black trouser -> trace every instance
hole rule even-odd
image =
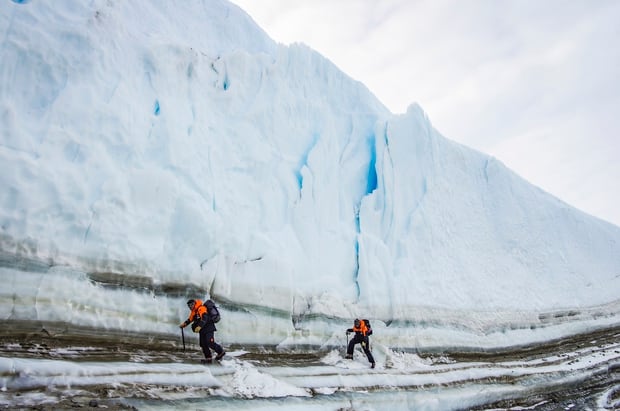
[[[211,349],[213,349],[217,354],[221,354],[223,352],[223,348],[218,344],[214,340],[214,331],[210,331],[208,330],[202,329],[199,334],[199,342],[202,349],[204,355],[206,359],[211,359],[212,357]]]
[[[375,362],[369,347],[369,338],[360,334],[356,334],[350,341],[347,348],[347,354],[352,356],[354,349],[354,345],[360,343],[362,346],[363,350],[367,357],[370,364]]]

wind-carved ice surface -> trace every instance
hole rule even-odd
[[[155,338],[178,340],[178,324],[187,317],[185,299],[211,296],[219,304],[224,318],[215,335],[228,345],[276,347],[281,350],[329,350],[342,346],[343,332],[357,316],[371,319],[377,346],[409,352],[417,350],[497,350],[543,342],[618,326],[620,275],[620,229],[571,207],[520,178],[497,160],[442,137],[416,103],[400,116],[390,113],[370,92],[313,50],[301,44],[286,46],[274,42],[239,8],[223,0],[209,0],[174,5],[96,0],[88,3],[9,2],[0,13],[0,211],[0,318],[12,327],[39,325],[51,335],[66,330],[90,330],[99,335],[152,334]],[[254,369],[238,365],[250,375]]]

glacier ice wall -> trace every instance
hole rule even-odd
[[[572,208],[524,181],[496,160],[440,136],[416,104],[403,115],[393,115],[364,87],[306,45],[277,45],[239,8],[223,0],[207,0],[180,5],[95,1],[77,6],[68,2],[11,4],[0,13],[0,187],[0,235],[2,275],[10,285],[3,289],[1,311],[4,319],[33,319],[142,331],[142,310],[161,310],[152,320],[164,332],[175,333],[187,294],[211,293],[252,334],[243,336],[224,324],[223,329],[238,340],[324,343],[345,318],[365,315],[396,329],[395,336],[411,324],[460,325],[479,334],[497,321],[527,330],[558,310],[604,306],[602,317],[613,318],[620,280],[620,229]],[[40,285],[45,278],[64,286],[47,299]],[[34,273],[38,281],[21,281],[18,272]],[[570,321],[596,319],[594,314],[572,315]],[[107,301],[116,301],[114,314],[104,307]],[[261,334],[256,322],[273,324]]]

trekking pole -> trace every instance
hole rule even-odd
[[[185,329],[181,328],[182,339],[183,345],[183,350],[185,353],[185,345],[184,330]]]

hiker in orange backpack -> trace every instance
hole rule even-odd
[[[371,364],[371,368],[375,368],[375,361],[370,350],[369,344],[369,340],[368,336],[372,334],[372,329],[370,328],[368,320],[354,319],[354,327],[346,330],[347,337],[350,332],[355,332],[355,336],[348,343],[346,359],[353,359],[353,353],[355,344],[360,343],[368,359]]]
[[[187,305],[190,310],[189,318],[179,326],[183,328],[192,323],[192,329],[195,333],[199,333],[199,342],[206,360],[201,361],[204,363],[212,363],[212,356],[211,349],[217,352],[216,360],[220,360],[225,354],[225,352],[221,346],[214,341],[214,333],[216,330],[215,324],[211,318],[206,307],[201,300],[191,299],[187,301]]]

